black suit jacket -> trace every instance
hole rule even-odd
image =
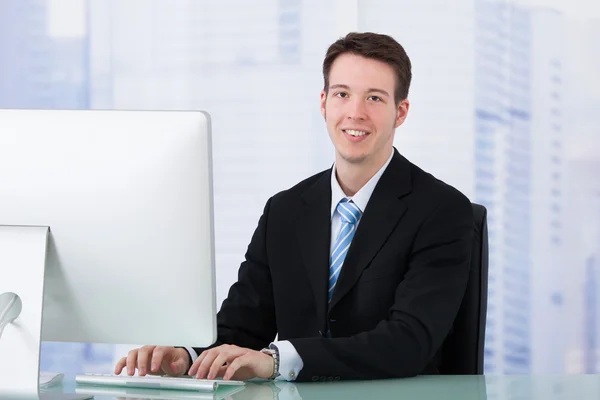
[[[472,205],[464,195],[409,162],[394,149],[393,158],[377,184],[365,210],[344,262],[331,303],[327,302],[330,241],[331,202],[330,169],[309,178],[268,200],[239,271],[238,280],[232,287],[218,314],[218,345],[225,343],[260,350],[276,339],[289,340],[295,347],[305,364],[296,381],[335,379],[367,379],[410,376],[436,372],[441,344],[450,331],[464,294],[468,278],[473,227]],[[329,328],[332,338],[322,336]]]

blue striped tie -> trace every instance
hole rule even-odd
[[[361,210],[353,202],[343,198],[338,204],[336,210],[341,215],[342,225],[339,235],[334,245],[331,255],[330,260],[329,281],[328,300],[330,302],[345,258],[356,230],[356,226],[361,216]]]

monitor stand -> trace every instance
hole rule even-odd
[[[41,340],[44,280],[47,244],[49,231],[49,227],[13,226],[0,226],[0,399],[8,398],[21,400],[38,399],[71,399],[82,400],[94,398],[88,395],[65,394],[58,392],[44,392],[39,390],[39,371]]]

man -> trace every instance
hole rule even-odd
[[[303,381],[331,379],[369,379],[411,376],[436,372],[440,360],[439,349],[449,332],[462,300],[468,279],[473,223],[471,202],[461,193],[413,165],[393,148],[394,130],[405,121],[409,108],[408,94],[411,78],[411,63],[402,46],[389,36],[370,33],[352,33],[330,45],[323,64],[324,88],[321,94],[320,107],[336,152],[334,166],[269,199],[250,243],[236,283],[232,287],[218,314],[218,340],[209,350],[146,346],[132,351],[116,365],[115,373],[119,374],[125,366],[131,376],[137,367],[140,374],[194,375],[199,378],[244,380],[256,377]]]

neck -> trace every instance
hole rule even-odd
[[[391,154],[387,154],[384,158],[370,162],[367,160],[357,163],[352,163],[342,159],[338,155],[336,162],[336,176],[339,184],[345,195],[350,197],[355,195],[383,166],[386,162]]]

